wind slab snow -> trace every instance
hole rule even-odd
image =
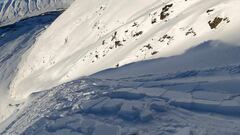
[[[17,114],[13,115],[14,121],[9,120],[4,122],[8,125],[2,133],[4,135],[14,134],[33,135],[238,135],[240,131],[240,94],[239,90],[240,72],[240,47],[214,41],[202,44],[198,47],[188,50],[185,54],[164,59],[159,59],[143,62],[135,63],[116,69],[110,69],[91,76],[80,79],[61,85],[49,90],[32,94],[24,105]]]
[[[220,135],[238,135],[240,131],[240,123],[239,116],[240,112],[239,81],[240,52],[238,39],[240,18],[238,17],[240,0],[213,0],[209,1],[201,0],[167,0],[163,1],[149,0],[124,0],[120,1],[110,0],[76,0],[69,9],[65,12],[49,27],[39,35],[34,33],[34,38],[38,37],[36,41],[29,38],[29,48],[24,48],[21,53],[11,54],[16,57],[23,55],[17,70],[11,67],[10,77],[7,83],[2,83],[9,102],[8,106],[11,110],[9,114],[14,113],[0,125],[0,134],[27,135],[46,134],[58,135],[62,134],[95,135]],[[11,64],[11,60],[3,53],[4,60]],[[6,41],[5,47],[11,50],[10,41]],[[13,67],[17,66],[19,59],[17,59]],[[1,34],[4,38],[5,32]],[[9,66],[3,62],[5,67]]]

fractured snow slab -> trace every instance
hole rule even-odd
[[[107,125],[98,125],[97,127],[96,125],[95,131],[94,129],[93,135],[120,135],[120,131],[118,127],[111,126]]]
[[[174,100],[179,101],[177,100],[183,101],[187,101],[192,99],[192,97],[191,93],[182,92],[170,90],[168,90],[168,91],[164,93],[162,97],[170,100]]]
[[[218,101],[222,101],[226,99],[229,99],[231,95],[227,94],[213,92],[201,91],[196,91],[192,93],[193,97],[193,98],[198,99],[207,100]]]

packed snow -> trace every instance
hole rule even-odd
[[[93,0],[79,0],[74,2],[70,8],[60,17],[40,36],[36,42],[24,56],[18,67],[19,71],[11,84],[11,97],[18,99],[23,99],[33,92],[44,90],[78,78],[83,76],[87,76],[102,70],[110,68],[117,67],[133,62],[162,57],[167,57],[177,55],[182,53],[186,50],[204,41],[221,39],[222,41],[235,42],[240,29],[238,26],[240,22],[240,18],[236,13],[240,12],[240,0],[213,0],[209,1],[203,0],[173,0],[164,1],[148,0],[123,0],[119,1],[111,0],[101,0],[97,1]]]

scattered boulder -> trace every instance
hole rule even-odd
[[[158,53],[158,51],[155,51],[150,54],[153,55],[154,55]]]
[[[211,29],[216,29],[219,24],[224,21],[228,23],[231,21],[226,17],[227,18],[216,17],[213,21],[209,21],[208,23]]]
[[[157,21],[156,17],[155,19],[154,17],[151,22],[153,24],[155,24]]]
[[[208,9],[206,12],[209,14],[210,13],[214,11],[214,9]]]
[[[136,33],[132,36],[135,37],[139,36],[143,34],[143,31],[140,31]]]
[[[169,10],[173,5],[174,4],[169,4],[167,5],[166,6],[162,8],[162,11],[160,15],[160,19],[163,20],[168,16],[171,14],[167,13]]]
[[[193,28],[190,28],[186,33],[185,35],[187,36],[191,34],[194,36],[196,36],[197,35],[195,31],[194,32]]]

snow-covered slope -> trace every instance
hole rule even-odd
[[[240,93],[239,89],[240,73],[240,47],[229,44],[214,41],[210,41],[202,44],[187,51],[181,55],[168,58],[164,58],[135,63],[115,69],[111,69],[61,85],[49,90],[35,93],[31,95],[22,107],[5,122],[5,126],[0,126],[0,134],[5,135],[111,135],[212,135],[238,135],[240,131]]]
[[[218,69],[220,67],[231,67],[235,65],[240,65],[240,46],[238,45],[223,43],[220,41],[208,41],[201,44],[196,47],[191,48],[183,54],[170,57],[144,61],[136,63],[132,63],[120,68],[114,69],[108,69],[93,75],[95,76],[93,77],[109,79],[126,78],[133,76],[140,76],[148,74],[149,75],[163,75],[179,74],[184,72],[193,71],[190,75],[197,76],[202,76],[196,72],[198,71],[212,69],[213,71]],[[225,72],[222,72],[221,75],[225,76]],[[206,75],[201,75],[204,76]]]
[[[187,49],[207,40],[221,40],[234,42],[240,31],[239,25],[240,19],[238,14],[240,11],[240,0],[164,0],[123,0],[119,1],[113,0],[79,0],[74,2],[70,8],[50,26],[44,34],[39,38],[35,44],[24,56],[19,66],[19,70],[14,80],[11,84],[11,96],[19,99],[24,98],[33,92],[49,88],[80,77],[92,74],[105,69],[113,67],[118,67],[128,63],[154,58],[171,56],[183,53]]]
[[[20,20],[30,17],[35,16],[48,12],[57,11],[65,9],[70,6],[70,4],[75,0],[2,0],[4,1],[0,1],[0,27],[3,26],[7,25],[12,24]]]
[[[16,101],[11,100],[9,96],[9,86],[12,79],[13,79],[16,72],[17,67],[21,59],[21,55],[32,45],[33,45],[36,40],[36,37],[40,35],[40,31],[41,32],[46,29],[48,25],[56,19],[60,14],[60,12],[51,12],[53,13],[48,13],[43,16],[33,17],[8,26],[2,27],[0,27],[0,122],[8,117],[16,108],[15,104],[17,104]]]

